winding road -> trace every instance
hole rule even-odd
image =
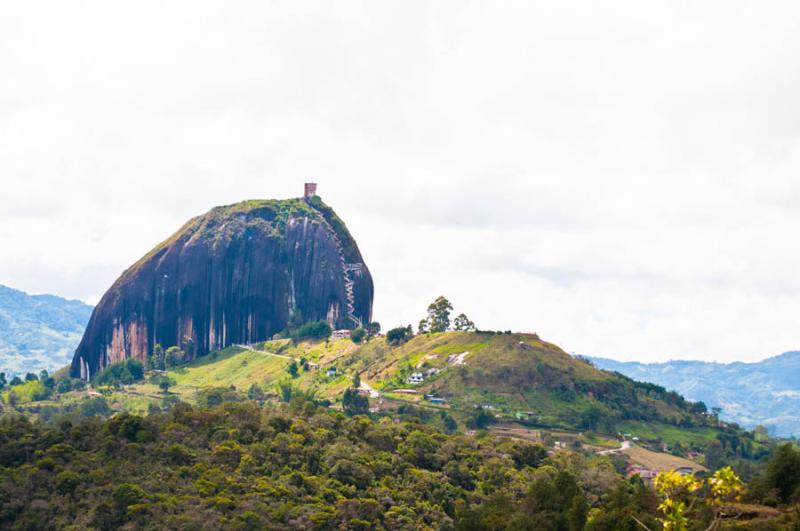
[[[605,455],[623,452],[631,447],[631,442],[627,440],[622,442],[621,447],[617,448],[598,452],[598,455]]]

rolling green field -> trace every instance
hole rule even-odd
[[[177,381],[177,387],[192,388],[219,387],[228,387],[232,385],[239,389],[246,389],[255,383],[260,385],[272,381],[276,381],[286,374],[286,368],[291,361],[285,357],[264,352],[249,351],[238,347],[231,347],[222,351],[205,356],[187,365],[168,371],[167,375]]]
[[[620,423],[619,428],[622,433],[628,433],[632,436],[647,441],[660,441],[672,445],[679,443],[685,446],[700,445],[704,445],[712,441],[716,438],[718,431],[711,427],[706,427],[684,428],[662,423],[655,423],[651,422],[647,423],[631,421]]]
[[[359,346],[348,340],[293,342],[289,340],[270,341],[247,348],[235,346],[202,357],[165,373],[176,383],[168,391],[185,401],[194,402],[199,391],[210,388],[231,388],[245,393],[254,383],[267,393],[274,393],[280,382],[289,382],[294,387],[336,402],[357,373],[364,384],[398,401],[419,402],[423,395],[436,395],[447,399],[447,406],[457,413],[471,414],[475,407],[490,407],[494,415],[512,420],[521,416],[541,425],[571,428],[588,414],[607,415],[611,412],[607,404],[593,397],[592,388],[615,382],[615,376],[572,357],[556,346],[541,340],[534,334],[492,334],[460,332],[419,335],[400,345],[391,345],[379,337]],[[113,404],[123,409],[144,410],[152,403],[162,403],[165,394],[151,383],[139,383],[115,390],[111,396]],[[706,440],[713,435],[713,430],[697,433],[665,425],[657,428],[639,428],[643,438],[669,440],[681,438]],[[30,400],[33,384],[25,384],[16,391],[21,400]],[[423,373],[426,379],[420,384],[410,384],[407,377],[416,372]],[[293,361],[301,367],[295,377],[290,377],[287,368]],[[392,392],[406,387],[417,390],[417,396]],[[657,402],[659,410],[676,414],[668,404]],[[653,400],[642,398],[644,404]]]
[[[35,415],[44,408],[71,407],[86,399],[103,395],[111,410],[144,413],[180,401],[197,404],[213,389],[266,399],[279,399],[286,385],[337,405],[357,374],[365,393],[370,395],[370,406],[384,411],[410,404],[429,415],[448,415],[464,429],[471,424],[481,410],[498,424],[523,429],[564,430],[588,445],[600,448],[613,447],[618,433],[628,433],[655,450],[662,443],[702,449],[719,437],[721,429],[708,419],[693,413],[658,390],[598,369],[531,334],[500,334],[465,332],[423,334],[399,345],[390,345],[381,336],[358,346],[349,340],[293,342],[289,340],[270,341],[247,347],[232,346],[162,373],[174,382],[166,392],[157,385],[161,374],[147,373],[145,380],[132,384],[55,394],[49,401],[33,400],[42,383],[29,382],[14,388],[20,408]],[[425,375],[422,383],[409,383],[412,372]],[[690,428],[673,424],[671,419],[691,420]],[[443,399],[443,403],[433,404],[430,395]],[[288,369],[292,363],[299,368],[293,376]],[[8,404],[9,390],[3,393],[4,404]],[[255,396],[251,387],[259,386]]]
[[[352,377],[341,372],[328,377],[326,369],[335,366],[335,354],[345,345],[335,343],[329,345],[310,343],[289,346],[285,343],[260,345],[252,350],[239,347],[231,347],[197,359],[186,365],[169,370],[164,374],[175,381],[175,385],[169,388],[168,394],[177,395],[182,400],[194,404],[200,391],[211,388],[230,388],[246,393],[254,383],[269,395],[275,395],[278,383],[287,382],[298,389],[315,391],[316,396],[335,401],[350,384]],[[156,385],[148,383],[137,383],[111,395],[112,401],[126,411],[146,411],[150,403],[160,404],[166,395]],[[298,363],[302,357],[309,361],[318,360],[326,355],[331,356],[334,360],[319,369],[299,368],[297,376],[293,378],[287,370],[292,362]]]

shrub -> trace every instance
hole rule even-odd
[[[191,465],[194,461],[194,456],[184,445],[176,443],[168,447],[166,453],[166,457],[169,462],[175,465]]]
[[[214,462],[232,467],[236,467],[239,463],[243,452],[242,448],[236,441],[225,441],[213,449],[213,458]]]
[[[535,444],[526,444],[515,446],[511,454],[511,456],[517,468],[521,468],[528,466],[535,468],[539,466],[542,462],[548,456],[546,448],[542,445],[537,443]]]
[[[220,405],[226,402],[233,402],[237,401],[241,398],[237,392],[229,388],[219,387],[215,387],[213,388],[208,388],[198,391],[197,398],[199,404],[204,407],[210,407]]]
[[[174,367],[181,364],[185,361],[186,355],[183,350],[176,346],[172,346],[167,349],[164,355],[165,357],[165,364],[167,368]]]
[[[125,508],[130,505],[138,503],[144,499],[145,495],[144,491],[139,486],[128,483],[123,483],[114,488],[112,494],[112,498],[117,506],[121,508]]]
[[[80,483],[81,479],[79,475],[71,471],[63,471],[56,475],[54,482],[54,486],[57,492],[64,494],[72,493]]]
[[[279,382],[277,385],[277,390],[280,397],[283,402],[290,402],[292,397],[294,393],[294,389],[291,383],[287,382]]]
[[[330,336],[332,331],[330,325],[325,320],[321,320],[317,321],[309,322],[291,331],[290,336],[292,340],[297,341],[304,339],[326,339]]]
[[[793,447],[791,443],[787,443],[780,446],[775,453],[767,468],[765,478],[767,486],[777,492],[781,500],[785,503],[791,501],[794,494],[800,491],[800,452]]]
[[[359,393],[357,389],[352,388],[348,388],[343,395],[342,406],[344,413],[351,416],[353,415],[366,414],[369,410],[369,402],[367,398]]]
[[[15,386],[7,393],[7,400],[10,405],[15,405],[15,400],[18,402],[33,402],[47,399],[51,393],[51,389],[48,388],[37,379],[25,382],[25,383]]]
[[[52,390],[41,383],[38,383],[38,385],[35,385],[31,391],[31,401],[39,401],[46,400],[51,396]]]
[[[142,363],[138,360],[130,358],[124,361],[111,364],[95,375],[93,382],[97,385],[131,384],[144,378],[144,368]]]
[[[248,398],[252,400],[263,401],[266,397],[266,395],[261,387],[257,384],[253,383],[248,390],[248,395],[247,393]]]
[[[361,343],[364,339],[366,335],[366,330],[360,327],[351,331],[350,337],[353,342],[357,344]]]
[[[159,388],[165,393],[167,393],[170,387],[174,386],[177,382],[175,380],[166,376],[162,376],[158,383]]]
[[[403,343],[409,340],[413,335],[413,330],[410,324],[406,327],[397,327],[389,330],[386,334],[386,338],[389,343],[394,345]]]
[[[72,382],[67,378],[65,378],[60,380],[59,379],[56,389],[58,393],[64,393],[68,392],[72,390]]]
[[[467,424],[470,428],[477,429],[483,429],[487,427],[487,426],[496,422],[495,416],[484,409],[479,407],[476,411],[468,421]]]

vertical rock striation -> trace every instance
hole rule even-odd
[[[89,378],[107,365],[131,357],[144,360],[157,343],[165,347],[179,345],[193,358],[233,344],[261,341],[286,328],[291,315],[298,312],[305,321],[326,319],[334,328],[351,328],[370,321],[373,296],[372,279],[355,242],[338,216],[317,197],[304,199],[249,201],[217,208],[192,220],[123,273],[103,297],[95,309],[71,364],[71,374],[76,377]]]

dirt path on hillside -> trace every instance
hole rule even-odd
[[[380,398],[381,396],[380,392],[371,387],[369,384],[362,380],[361,380],[359,388],[361,390],[367,391],[371,399],[372,398]]]
[[[292,357],[271,352],[260,350],[255,349],[246,345],[238,344],[233,346],[235,346],[246,350],[252,352],[263,354],[293,361],[300,361]]]
[[[605,455],[617,453],[622,453],[631,448],[631,441],[625,440],[619,448],[611,449],[597,452],[598,455]]]

